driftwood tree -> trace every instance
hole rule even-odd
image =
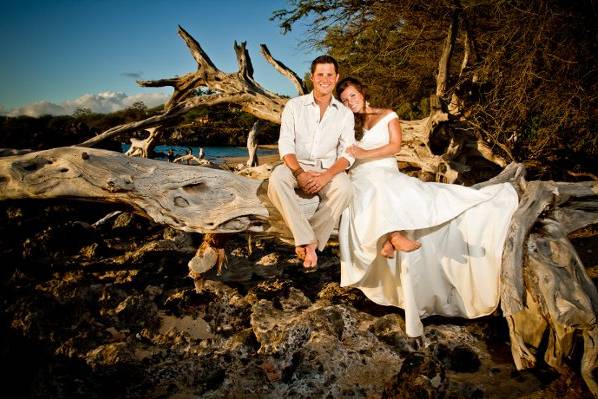
[[[76,198],[122,204],[155,221],[185,231],[202,233],[212,238],[205,241],[195,258],[190,261],[190,274],[199,281],[203,273],[215,265],[221,257],[213,235],[246,231],[265,236],[288,237],[289,233],[279,215],[267,199],[266,192],[270,167],[266,165],[246,169],[241,175],[218,169],[180,165],[135,157],[104,150],[75,146],[0,158],[0,200],[31,198]],[[520,192],[520,206],[513,218],[503,257],[501,308],[510,328],[513,358],[518,369],[534,367],[544,345],[544,360],[562,372],[566,372],[566,358],[571,355],[577,336],[583,339],[582,375],[591,391],[598,396],[598,385],[594,376],[598,365],[598,329],[597,325],[598,295],[567,235],[573,231],[598,222],[598,181],[571,183],[525,181],[525,171],[522,165],[511,163],[498,176],[477,186],[510,181]],[[259,118],[277,122],[286,99],[263,88],[253,79],[253,68],[244,44],[234,44],[240,70],[236,73],[227,74],[218,70],[193,38],[180,27],[179,31],[198,64],[198,71],[176,78],[140,83],[145,86],[173,86],[175,91],[162,114],[137,122],[113,128],[85,142],[85,146],[95,145],[105,138],[141,128],[158,128],[193,107],[228,102],[237,104]],[[443,156],[432,155],[429,144],[430,136],[447,116],[439,102],[429,117],[418,121],[402,122],[404,137],[403,149],[397,159],[435,175],[437,180],[454,181],[459,174],[451,158],[474,148],[499,165],[506,163],[479,142],[455,139]],[[281,63],[272,58],[266,47],[262,45],[262,53],[270,63],[292,80],[300,93],[304,92],[303,82]],[[453,35],[449,32],[439,67],[437,94],[443,90],[442,72],[454,43]],[[319,204],[316,196],[302,201],[304,213],[311,215]],[[141,152],[147,151],[159,134],[151,134],[146,141],[138,144]],[[197,89],[208,87],[214,94],[197,96]]]
[[[525,182],[523,166],[511,163],[499,176],[480,185],[509,181],[521,192],[520,206],[513,218],[503,257],[501,308],[509,324],[513,356],[516,366],[520,369],[534,367],[545,333],[549,337],[545,354],[546,362],[564,373],[566,359],[573,351],[576,336],[583,337],[582,374],[592,392],[598,393],[596,382],[592,374],[598,366],[598,331],[596,317],[598,310],[598,295],[566,233],[598,222],[598,182],[563,183],[534,181]],[[253,179],[217,169],[180,165],[159,161],[133,157],[109,151],[79,147],[68,147],[0,158],[0,200],[31,198],[77,198],[122,204],[155,221],[185,231],[212,234],[248,232],[264,236],[288,237],[288,230],[266,197],[267,180]],[[190,274],[197,279],[219,260],[218,249],[204,244],[196,257],[190,261]],[[318,199],[304,199],[303,210],[308,216],[315,211]]]
[[[160,137],[162,126],[175,121],[179,117],[193,108],[203,105],[214,105],[224,103],[233,103],[239,105],[241,109],[263,120],[280,124],[280,114],[284,105],[288,99],[264,88],[253,79],[253,68],[251,59],[246,49],[246,43],[233,43],[239,68],[236,73],[226,73],[219,70],[194,38],[180,26],[178,32],[185,42],[198,65],[198,70],[178,77],[149,81],[138,81],[140,85],[146,87],[157,87],[172,86],[174,90],[162,113],[143,120],[117,126],[81,143],[81,146],[94,146],[106,139],[129,132],[144,129],[149,131],[146,140],[133,139],[129,155],[146,157]],[[397,155],[397,159],[426,175],[426,179],[453,183],[459,177],[459,171],[468,168],[462,163],[468,155],[475,153],[502,167],[508,163],[505,159],[494,153],[485,142],[468,136],[452,141],[443,155],[435,155],[430,147],[430,136],[436,132],[441,123],[448,120],[449,115],[443,108],[440,99],[445,89],[450,55],[455,44],[454,29],[452,25],[439,64],[440,73],[438,79],[438,89],[431,99],[433,106],[428,117],[418,120],[402,122],[404,150]],[[272,57],[266,45],[261,44],[261,52],[265,59],[279,72],[288,78],[297,90],[298,94],[303,94],[307,91],[305,85],[298,75],[281,62]],[[200,95],[206,88],[210,94]]]

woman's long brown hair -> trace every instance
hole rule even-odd
[[[351,77],[346,77],[340,81],[337,85],[336,90],[337,98],[341,99],[340,98],[341,93],[348,87],[351,86],[355,88],[359,92],[363,95],[365,101],[367,101],[367,91],[364,85],[360,81],[355,78]],[[366,115],[365,113],[354,113],[355,127],[355,136],[356,140],[360,140],[363,136],[364,132],[365,119]]]

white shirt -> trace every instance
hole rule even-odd
[[[345,150],[355,142],[354,133],[354,117],[352,112],[340,102],[333,97],[320,121],[320,107],[315,101],[312,93],[290,99],[286,104],[282,113],[280,133],[278,144],[281,159],[288,154],[295,154],[300,163],[317,165],[327,169],[340,157],[346,158],[350,165],[354,164],[354,158]]]

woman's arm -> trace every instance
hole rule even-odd
[[[347,151],[357,159],[369,159],[382,158],[390,156],[400,152],[402,139],[402,133],[399,120],[395,118],[388,123],[389,137],[389,143],[377,148],[366,150],[354,145],[347,150]]]

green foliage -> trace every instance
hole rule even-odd
[[[92,112],[89,108],[85,107],[79,107],[73,112],[72,116],[75,118],[83,118],[87,116],[92,114]]]
[[[0,117],[0,131],[3,133],[0,136],[0,147],[11,148],[27,148],[37,150],[60,146],[73,145],[83,140],[79,138],[93,135],[93,130],[83,122],[71,116],[66,115],[62,116],[57,116],[46,115],[36,118],[27,116],[11,117]]]
[[[292,0],[288,10],[279,10],[272,16],[286,32],[300,21],[308,24],[310,33],[306,43],[329,53],[340,62],[342,76],[352,75],[367,84],[369,100],[374,105],[396,109],[401,117],[410,119],[423,117],[429,113],[428,95],[435,93],[437,69],[452,17],[458,21],[458,35],[449,63],[449,75],[444,104],[448,104],[453,94],[457,94],[464,104],[465,129],[487,140],[495,148],[507,149],[518,161],[529,159],[551,162],[558,159],[572,159],[574,155],[590,161],[598,155],[596,118],[598,83],[596,69],[598,58],[598,19],[594,1],[530,0],[494,1],[490,0],[395,0]],[[467,67],[460,71],[467,43],[471,49]]]

